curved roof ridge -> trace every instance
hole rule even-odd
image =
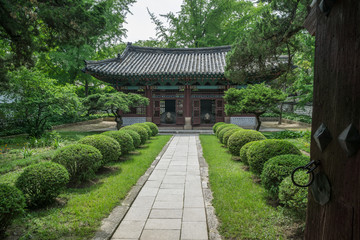
[[[202,53],[223,52],[227,52],[231,49],[231,45],[221,46],[212,47],[192,48],[165,48],[149,47],[145,47],[135,46],[130,43],[129,42],[127,46],[123,54],[124,56],[125,51],[143,52],[154,53]]]

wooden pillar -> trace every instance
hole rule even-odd
[[[327,175],[331,186],[331,197],[329,202],[322,206],[314,201],[311,191],[309,192],[305,239],[324,240],[338,239],[351,240],[360,239],[360,150],[350,158],[339,144],[338,137],[349,124],[353,123],[356,128],[360,130],[360,0],[343,0],[336,1],[328,17],[317,8],[317,17],[315,63],[314,94],[312,129],[313,135],[322,122],[326,125],[330,132],[332,137],[330,144],[321,152],[314,141],[311,142],[311,159],[321,161],[320,171]]]
[[[185,85],[184,94],[184,106],[185,108],[184,112],[185,122],[184,129],[189,130],[193,129],[192,128],[192,124],[191,115],[192,117],[191,110],[192,112],[191,104],[192,106],[191,99],[191,90],[189,85]]]
[[[152,122],[153,110],[153,105],[152,94],[152,90],[149,85],[145,86],[145,98],[146,96],[149,100],[149,104],[150,105],[146,106],[146,121],[151,122]]]

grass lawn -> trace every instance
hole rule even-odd
[[[121,200],[125,198],[130,189],[145,172],[170,138],[172,136],[166,135],[158,135],[147,142],[148,147],[136,150],[140,153],[126,156],[127,160],[122,162],[111,163],[99,173],[93,183],[89,183],[81,188],[71,188],[66,190],[66,192],[60,195],[57,203],[47,209],[33,210],[27,211],[26,216],[15,220],[13,225],[9,229],[9,233],[16,233],[22,236],[22,239],[90,239],[101,224],[101,220],[107,216],[116,205],[120,204]],[[0,177],[0,182],[14,183],[21,169],[14,169]],[[75,133],[65,133],[64,136],[71,142],[89,134]]]
[[[210,186],[213,193],[214,199],[212,203],[215,208],[217,216],[220,222],[219,232],[224,239],[302,239],[301,237],[305,221],[293,218],[290,215],[284,214],[285,210],[280,207],[274,207],[270,205],[267,200],[265,191],[261,185],[254,182],[251,172],[245,171],[242,163],[231,160],[231,155],[226,148],[223,148],[214,135],[200,135],[203,152],[204,157],[209,165],[209,176]]]
[[[51,159],[56,150],[54,148],[47,146],[39,147],[41,146],[34,147],[28,146],[32,140],[27,138],[26,136],[15,136],[17,137],[1,138],[0,139],[0,182],[11,182],[11,177],[9,179],[6,173],[9,173],[9,177],[15,175],[14,171],[20,174],[22,168],[34,163],[37,163],[43,161],[47,161]],[[59,134],[61,138],[60,146],[64,146],[75,142],[84,137],[88,135],[92,135],[95,133],[85,132],[60,132]]]

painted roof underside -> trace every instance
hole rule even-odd
[[[85,61],[85,71],[93,75],[111,76],[115,77],[126,77],[159,76],[175,76],[191,76],[210,75],[223,76],[226,63],[226,54],[232,48],[229,46],[202,48],[189,48],[175,49],[140,47],[128,44],[123,53],[116,58],[99,61]]]

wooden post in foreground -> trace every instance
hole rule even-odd
[[[329,180],[331,187],[331,197],[329,202],[323,206],[315,202],[313,194],[310,190],[305,235],[305,239],[328,240],[360,240],[360,150],[349,157],[347,153],[341,146],[338,140],[339,135],[351,124],[358,132],[360,128],[360,0],[323,0],[330,5],[334,4],[327,16],[317,7],[317,14],[315,68],[313,116],[312,128],[313,134],[323,122],[326,125],[332,137],[328,146],[322,152],[312,138],[311,147],[311,160],[321,160],[321,166],[316,170],[323,172]],[[322,1],[317,1],[317,5]]]

